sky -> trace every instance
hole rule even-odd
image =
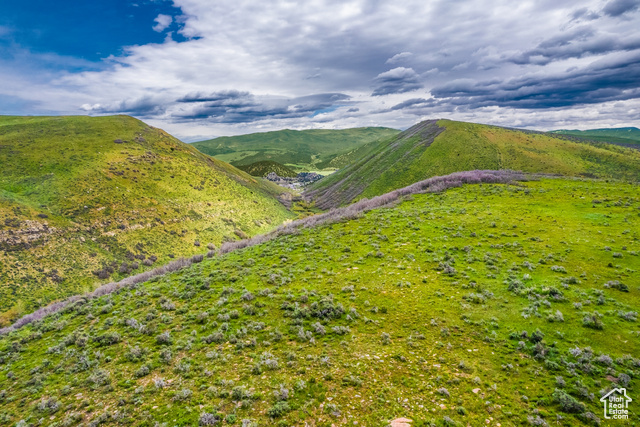
[[[249,0],[108,0],[27,0],[4,3],[0,21],[0,115],[129,114],[189,142],[220,136],[284,129],[343,128],[366,126],[385,126],[404,129],[424,119],[442,118],[540,130],[640,126],[640,0],[522,0],[357,0]]]

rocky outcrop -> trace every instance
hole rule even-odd
[[[32,220],[26,220],[21,223],[19,229],[0,230],[0,246],[8,250],[14,250],[25,249],[44,242],[48,236],[56,232],[58,230],[53,227],[49,227],[48,224]]]

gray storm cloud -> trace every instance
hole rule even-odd
[[[279,128],[340,127],[377,125],[405,127],[424,117],[443,116],[489,123],[552,126],[554,120],[565,125],[582,117],[581,127],[617,113],[616,124],[633,124],[640,106],[640,12],[637,1],[621,0],[560,1],[552,2],[523,1],[516,4],[507,0],[463,0],[452,7],[451,2],[409,0],[399,3],[360,0],[303,2],[293,7],[286,1],[173,0],[183,15],[172,18],[180,24],[180,43],[168,36],[164,43],[125,47],[121,56],[105,58],[101,63],[79,67],[76,59],[40,54],[16,46],[0,65],[0,111],[14,113],[15,106],[24,106],[26,113],[51,112],[104,114],[121,113],[139,116],[180,135],[229,134]],[[172,23],[164,16],[144,25],[161,27]],[[69,69],[60,66],[68,61]]]

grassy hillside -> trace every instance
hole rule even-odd
[[[180,256],[206,252],[208,242],[218,246],[222,241],[266,231],[292,215],[274,198],[280,190],[225,163],[208,157],[164,132],[127,116],[109,117],[0,117],[0,162],[2,169],[0,180],[0,313],[13,308],[0,323],[23,309],[29,310],[63,296],[88,290],[98,283],[128,275]]]
[[[279,163],[272,161],[259,161],[251,164],[242,166],[238,166],[238,169],[242,170],[253,176],[264,177],[272,172],[276,173],[279,177],[293,177],[297,176],[297,173],[291,169]]]
[[[395,137],[376,143],[375,147],[352,164],[313,185],[307,193],[307,197],[316,201],[317,207],[328,208],[346,204],[358,198],[375,196],[413,183],[431,176],[446,175],[452,172],[479,169],[506,169],[566,175],[625,179],[635,181],[640,180],[640,155],[639,151],[606,144],[596,145],[571,141],[546,134],[515,130],[485,125],[444,120],[421,122]]]
[[[0,338],[0,424],[7,425],[43,423],[51,425],[197,425],[351,425],[384,425],[398,417],[411,418],[414,426],[543,425],[595,425],[603,415],[599,397],[614,386],[626,386],[629,396],[637,396],[640,371],[637,313],[640,309],[640,234],[640,197],[637,185],[591,181],[548,179],[511,186],[493,184],[469,185],[439,194],[418,194],[392,208],[373,210],[356,219],[310,229],[194,265],[188,269],[95,300],[79,301],[65,310]]]
[[[625,144],[640,144],[640,129],[633,127],[629,127],[625,128],[609,128],[585,130],[584,131],[576,130],[560,130],[552,131],[549,133],[575,136],[596,141]]]
[[[228,137],[222,137],[210,140],[193,143],[192,145],[202,152],[214,156],[219,159],[237,166],[247,165],[258,161],[271,160],[292,167],[298,171],[311,171],[329,168],[340,168],[349,164],[349,159],[341,159],[340,156],[368,142],[395,135],[400,131],[394,129],[375,127],[339,130],[325,130],[319,129],[298,131],[294,130],[285,130]]]

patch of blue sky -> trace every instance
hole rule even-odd
[[[174,7],[171,1],[153,0],[128,1],[124,0],[63,0],[59,1],[43,0],[27,0],[14,2],[4,2],[0,19],[0,50],[6,53],[18,49],[23,49],[35,54],[52,54],[62,57],[71,57],[90,62],[97,62],[112,55],[116,56],[123,55],[125,47],[153,43],[162,43],[170,32],[174,41],[186,40],[178,33],[181,23],[175,18],[181,15],[181,10]],[[164,14],[161,24],[155,19]],[[79,63],[69,65],[75,68]]]

